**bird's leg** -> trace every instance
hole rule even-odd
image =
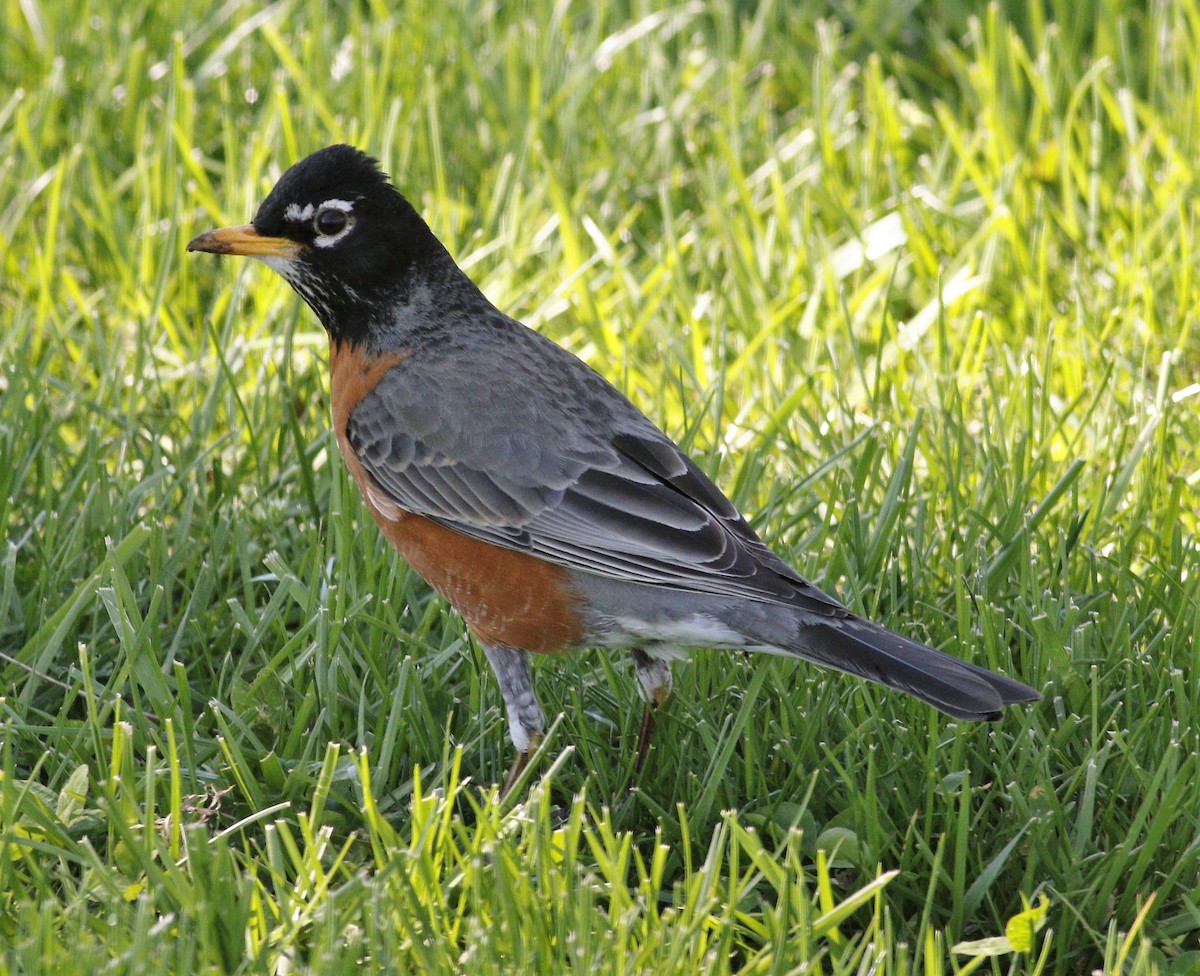
[[[509,724],[510,735],[518,754],[507,776],[501,792],[501,798],[509,793],[530,761],[544,730],[544,716],[534,693],[528,652],[518,649],[500,645],[483,645],[483,649],[494,672],[505,703]]]
[[[653,657],[639,648],[632,648],[632,655],[634,660],[640,695],[646,703],[638,741],[635,774],[640,774],[648,754],[655,727],[655,712],[665,702],[671,691],[672,681],[669,660]]]
[[[656,724],[655,717],[655,711],[657,706],[651,703],[647,703],[644,708],[641,726],[639,733],[636,758],[634,770],[636,774],[640,774],[648,754]]]
[[[540,742],[540,736],[532,736],[527,750],[518,752],[502,786],[500,793],[500,799],[505,799],[528,765]]]

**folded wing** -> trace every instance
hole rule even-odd
[[[413,370],[401,364],[351,413],[346,434],[362,465],[383,492],[405,510],[420,514],[466,536],[535,555],[568,568],[626,581],[700,592],[747,597],[833,616],[845,615],[845,608],[798,575],[762,543],[729,500],[685,454],[590,369],[583,390],[568,404],[548,399],[507,403],[503,428],[489,421],[486,399],[431,410],[433,396],[445,396],[429,369]],[[593,408],[607,412],[606,424],[588,424],[587,386],[597,394]],[[605,437],[586,433],[593,429],[616,430]],[[506,395],[504,390],[490,390],[486,396]]]

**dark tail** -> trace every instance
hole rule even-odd
[[[980,721],[998,719],[1004,706],[1041,700],[1041,694],[1025,684],[900,636],[868,621],[855,617],[825,620],[806,614],[801,622],[796,645],[786,648],[790,653],[904,692],[955,718]]]

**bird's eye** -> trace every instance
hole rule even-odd
[[[350,215],[341,209],[327,208],[319,211],[316,215],[313,222],[314,230],[321,236],[330,237],[338,235],[346,229],[350,221]]]

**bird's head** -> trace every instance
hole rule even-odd
[[[316,152],[287,169],[260,207],[250,224],[221,228],[198,235],[187,246],[188,251],[254,256],[282,275],[308,303],[334,338],[355,340],[367,334],[373,322],[385,320],[398,301],[404,301],[415,271],[428,262],[445,260],[445,251],[416,211],[394,187],[373,158],[352,147],[338,144]]]

